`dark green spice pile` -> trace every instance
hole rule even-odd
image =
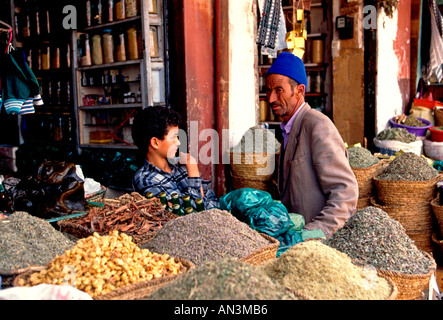
[[[371,166],[379,162],[379,159],[372,154],[368,149],[361,147],[350,147],[352,148],[348,148],[349,158],[349,162],[352,168],[366,168]]]
[[[229,212],[217,209],[212,209],[206,211],[196,212],[174,219],[165,224],[148,243],[144,244],[142,247],[154,252],[165,253],[175,257],[180,257],[188,260],[197,265],[227,257],[232,257],[239,258],[244,257],[256,250],[270,244],[268,240],[265,239],[256,231],[230,214]]]
[[[192,269],[172,282],[165,285],[146,298],[156,300],[293,300],[299,299],[280,285],[275,283],[259,269],[255,266],[243,262],[234,258],[226,258],[215,262],[207,263]]]
[[[389,217],[387,213],[381,209],[371,206],[360,210],[348,219],[344,226],[335,233],[328,239],[323,241],[327,245],[349,255],[352,259],[356,259],[373,266],[378,269],[398,272],[410,274],[427,274],[433,264],[433,260],[431,259],[415,246],[414,242],[410,239],[402,225],[397,221]]]
[[[384,172],[377,177],[377,179],[384,180],[398,180],[421,181],[425,181],[430,180],[434,178],[439,174],[438,170],[437,170],[430,165],[428,163],[423,157],[419,156],[411,152],[407,152],[400,155],[393,159]]]
[[[421,127],[426,126],[426,124],[419,120],[417,117],[411,115],[409,116],[408,116],[403,124],[403,125],[415,127]]]
[[[72,248],[76,243],[69,239],[62,233],[53,228],[51,224],[40,218],[32,216],[26,212],[15,212],[7,219],[0,220],[0,271],[7,272],[35,265],[44,266],[58,255],[63,254],[65,250]]]
[[[407,143],[415,142],[417,140],[417,136],[416,135],[409,132],[406,129],[402,128],[388,128],[384,130],[377,134],[376,139],[381,140],[394,140]]]

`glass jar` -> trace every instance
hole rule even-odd
[[[88,34],[84,34],[80,36],[80,46],[81,50],[80,61],[81,66],[90,66],[91,64],[91,52],[90,47],[89,36]]]
[[[60,49],[61,48],[57,47],[53,49],[52,58],[52,69],[59,69],[60,67]]]
[[[110,29],[106,29],[104,30],[103,39],[103,59],[104,63],[113,63],[114,61],[114,46],[113,37]]]
[[[124,0],[117,0],[114,2],[115,12],[115,19],[118,20],[122,20],[126,18],[125,9],[125,5]]]
[[[137,36],[137,29],[133,26],[127,30],[128,42],[128,56],[129,60],[134,60],[139,59],[138,43]]]
[[[102,38],[100,34],[95,34],[92,38],[92,62],[94,65],[98,65],[103,64],[103,59],[102,42]]]
[[[116,60],[119,62],[126,61],[126,54],[125,39],[125,35],[123,31],[121,29],[118,35],[118,40],[116,48]]]
[[[42,49],[42,69],[45,70],[49,70],[50,68],[50,49],[49,45],[44,45]]]
[[[134,17],[138,15],[138,7],[137,0],[125,0],[125,10],[126,16],[127,18],[132,17]]]

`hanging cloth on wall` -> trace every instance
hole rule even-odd
[[[435,82],[440,83],[443,79],[443,71],[442,67],[443,63],[443,18],[439,10],[435,0],[429,0],[428,2],[430,11],[431,29],[430,55],[430,59],[428,65],[428,80],[434,80],[430,82]]]
[[[38,81],[34,74],[28,65],[24,54],[22,50],[16,50],[12,45],[12,27],[9,30],[9,38],[5,50],[1,53],[0,60],[1,104],[4,108],[7,114],[15,115],[18,114],[26,114],[35,112],[34,105],[39,105],[43,104],[40,94],[40,89]],[[2,24],[9,26],[0,20]]]
[[[264,47],[274,49],[281,49],[286,48],[285,44],[285,40],[286,28],[284,19],[283,10],[281,4],[281,0],[261,0],[259,2],[260,20],[258,34],[256,43],[261,45]],[[282,42],[284,46],[282,48]],[[280,39],[282,37],[283,41]]]

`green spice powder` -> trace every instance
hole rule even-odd
[[[366,168],[378,163],[379,159],[372,154],[368,149],[361,147],[350,147],[352,148],[348,148],[349,160],[350,166],[354,168]]]
[[[331,300],[379,300],[388,298],[393,290],[387,280],[381,277],[377,276],[375,268],[369,273],[367,269],[354,265],[349,257],[345,254],[324,244],[321,241],[312,240],[295,245],[282,254],[273,262],[262,267],[265,273],[277,282],[287,287],[307,296],[311,299]]]
[[[192,269],[172,282],[165,285],[150,295],[147,299],[152,300],[294,300],[298,298],[289,291],[280,285],[275,283],[258,268],[234,258],[225,258],[215,262],[210,262]]]

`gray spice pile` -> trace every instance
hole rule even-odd
[[[165,285],[150,295],[147,299],[152,300],[295,300],[299,298],[280,285],[275,283],[258,268],[234,258],[225,258],[215,262],[210,262],[192,269],[172,282]]]
[[[343,227],[336,232],[328,239],[323,241],[325,244],[347,254],[352,258],[373,266],[378,269],[410,274],[425,274],[429,272],[434,262],[420,250],[416,247],[414,243],[406,233],[404,227],[397,221],[393,219],[382,209],[370,206],[360,210],[354,215],[349,218]]]
[[[32,216],[26,212],[15,212],[6,219],[0,220],[0,271],[7,272],[31,266],[44,266],[57,256],[63,254],[65,250],[72,248],[76,243],[69,239],[62,233],[53,228],[50,223],[40,218]]]
[[[177,218],[165,224],[150,241],[141,246],[154,252],[165,253],[175,257],[180,257],[188,260],[192,262],[197,266],[207,262],[214,261],[226,257],[232,257],[239,258],[244,257],[256,250],[270,244],[270,242],[264,238],[256,231],[230,214],[229,212],[217,209],[213,209],[205,211],[196,212],[183,216]]]
[[[434,178],[439,174],[438,170],[437,170],[430,165],[428,163],[423,157],[419,156],[414,153],[410,152],[406,152],[398,156],[392,160],[383,173],[376,177],[380,180],[392,180],[425,181],[430,180]]]
[[[379,159],[372,154],[368,149],[361,147],[350,147],[352,148],[348,148],[350,166],[354,168],[366,168],[378,163]]]
[[[260,126],[255,126],[250,128],[249,128],[243,136],[238,145],[232,148],[232,152],[252,153],[254,152],[259,153],[263,152],[270,153],[274,153],[280,149],[280,144],[271,130],[264,128]]]
[[[403,142],[408,143],[414,142],[418,139],[416,135],[409,132],[406,129],[402,128],[388,128],[384,130],[377,134],[376,139],[381,140],[394,140]]]

